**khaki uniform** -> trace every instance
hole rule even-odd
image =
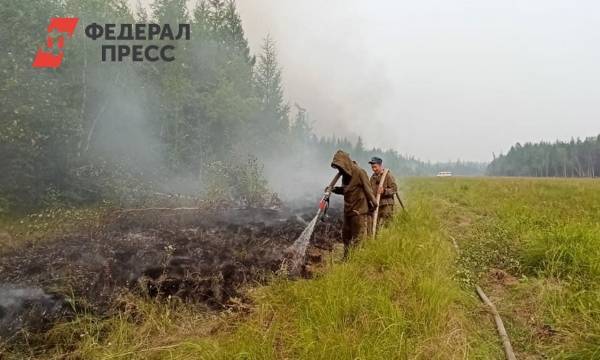
[[[376,208],[376,199],[371,187],[366,171],[359,167],[350,157],[345,151],[338,150],[334,156],[331,165],[342,173],[342,186],[333,188],[332,192],[336,194],[340,194],[344,196],[344,213],[342,235],[346,256],[349,246],[354,244],[363,236],[367,233],[368,214]]]
[[[390,171],[388,171],[383,186],[383,192],[380,197],[378,215],[378,228],[388,223],[393,218],[395,198],[394,197],[398,191],[396,183],[394,178]],[[373,192],[376,194],[383,174],[374,174],[371,175],[370,182]],[[372,219],[370,219],[369,224],[372,224]]]

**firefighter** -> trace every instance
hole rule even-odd
[[[356,244],[360,237],[366,235],[369,215],[377,206],[377,201],[372,190],[366,171],[359,166],[356,162],[352,161],[348,153],[338,150],[333,157],[331,166],[339,171],[342,175],[342,186],[334,187],[331,191],[336,194],[340,194],[344,196],[344,212],[342,232],[342,238],[344,245],[344,260],[348,255],[350,247]]]
[[[394,210],[394,197],[397,192],[397,186],[394,178],[390,171],[387,172],[382,188],[380,189],[380,184],[383,173],[384,173],[383,160],[378,157],[372,157],[369,163],[373,172],[370,178],[370,182],[372,190],[375,194],[380,194],[377,225],[378,228],[386,224],[392,219]]]

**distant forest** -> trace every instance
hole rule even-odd
[[[4,51],[0,63],[0,212],[25,211],[41,207],[86,204],[108,201],[114,204],[130,204],[149,194],[160,192],[185,193],[204,196],[251,199],[269,186],[263,174],[263,164],[289,163],[291,172],[296,164],[311,162],[328,177],[328,162],[336,149],[343,148],[364,166],[371,155],[380,154],[397,175],[431,175],[443,169],[466,175],[482,174],[486,166],[476,163],[431,164],[391,151],[364,148],[361,141],[315,136],[306,110],[299,106],[292,107],[285,98],[275,41],[267,36],[259,54],[251,53],[235,3],[221,0],[200,1],[190,10],[186,0],[154,0],[149,7],[132,9],[125,0],[58,0],[36,1],[8,0],[3,2],[0,14],[0,38]],[[100,54],[101,40],[93,41],[85,37],[84,27],[94,22],[100,24],[156,23],[176,25],[191,23],[191,41],[176,41],[173,62],[102,62]],[[59,69],[34,69],[31,64],[38,46],[42,46],[50,18],[67,16],[80,18],[75,34],[65,43],[65,57]]]
[[[325,138],[313,139],[313,143],[320,148],[320,152],[329,158],[334,151],[339,148],[349,151],[354,159],[363,167],[368,166],[368,162],[372,156],[378,156],[384,159],[384,165],[393,170],[396,175],[403,176],[430,176],[442,171],[450,171],[459,176],[471,176],[484,175],[487,163],[465,161],[457,160],[453,162],[425,162],[413,156],[403,155],[394,150],[384,150],[377,148],[365,148],[360,137],[354,144],[346,139]]]
[[[560,177],[600,177],[600,134],[596,137],[589,137],[584,140],[578,139],[572,139],[568,142],[559,141],[552,143],[548,142],[517,144],[510,149],[508,153],[494,158],[487,168],[487,175],[506,176]]]

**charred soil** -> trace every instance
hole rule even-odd
[[[39,331],[82,310],[103,316],[107,316],[118,310],[117,301],[125,292],[156,298],[177,297],[185,301],[200,303],[211,309],[223,309],[232,297],[244,297],[240,289],[246,285],[263,283],[280,270],[285,248],[292,244],[314,214],[313,207],[297,210],[252,208],[209,211],[192,208],[170,209],[169,208],[122,210],[109,213],[98,226],[19,248],[0,256],[0,338],[11,339],[23,329]],[[330,219],[316,228],[306,259],[306,269],[320,261],[320,252],[331,250],[339,235],[341,220],[339,211],[332,209]]]

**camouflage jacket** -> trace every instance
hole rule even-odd
[[[381,195],[380,202],[380,206],[390,205],[394,205],[394,197],[397,192],[397,186],[394,178],[390,171],[388,171],[384,183],[383,187],[384,191]],[[370,182],[374,194],[377,194],[377,190],[379,186],[382,174],[375,174],[375,173],[371,175]]]

